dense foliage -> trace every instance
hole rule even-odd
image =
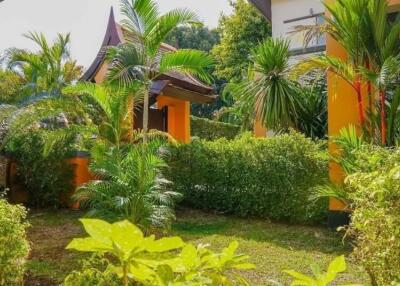
[[[370,157],[370,164],[366,164],[366,167],[376,166],[375,170],[363,171],[353,174],[347,178],[347,184],[351,191],[349,194],[353,211],[351,218],[351,222],[350,229],[356,238],[356,247],[354,251],[355,255],[369,274],[374,285],[394,285],[390,283],[400,282],[400,215],[399,211],[400,199],[400,169],[398,165],[400,157],[400,151],[396,151],[389,155],[378,151],[374,152],[370,150],[367,155],[361,156],[361,160],[366,157]],[[374,163],[371,158],[375,158]]]
[[[255,44],[264,40],[271,35],[271,29],[270,25],[256,9],[244,0],[230,1],[230,3],[233,8],[233,13],[228,16],[222,16],[218,28],[221,35],[221,43],[215,46],[212,52],[217,61],[215,75],[228,81],[236,81],[240,80],[250,64],[249,61],[250,53]]]
[[[211,120],[204,118],[199,118],[191,115],[191,134],[192,136],[207,140],[213,140],[221,138],[233,139],[235,137],[240,133],[240,126],[230,124]]]
[[[192,25],[194,26],[180,26],[175,28],[167,37],[166,42],[171,45],[178,49],[195,49],[204,51],[209,52],[219,41],[219,34],[217,30],[211,30],[204,26]]]
[[[67,160],[71,154],[74,136],[66,137],[62,140],[57,141],[52,148],[48,148],[48,141],[51,140],[51,131],[45,130],[32,130],[13,136],[7,144],[6,150],[11,153],[13,159],[17,164],[17,172],[15,182],[11,183],[18,184],[10,187],[17,189],[22,188],[28,192],[29,200],[29,204],[38,207],[50,207],[59,206],[64,204],[60,201],[61,197],[72,191],[72,165],[67,163]]]
[[[172,146],[166,160],[170,166],[167,177],[174,182],[175,190],[184,194],[184,201],[187,205],[203,209],[211,209],[244,216],[253,216],[297,222],[312,222],[321,219],[326,208],[324,203],[313,205],[308,202],[309,189],[327,180],[327,154],[321,149],[321,145],[310,140],[299,134],[293,133],[269,138],[254,138],[246,135],[231,141],[224,139],[210,142],[201,140],[197,140],[188,145]]]
[[[166,237],[156,240],[154,236],[145,237],[138,227],[127,221],[123,221],[112,224],[99,220],[82,219],[81,221],[89,237],[75,239],[68,245],[67,249],[103,254],[107,254],[110,259],[109,264],[105,272],[116,274],[120,279],[118,282],[125,286],[132,285],[131,281],[136,285],[152,286],[175,285],[248,285],[244,278],[234,270],[244,270],[253,269],[254,265],[247,262],[248,256],[235,254],[239,243],[233,242],[220,253],[215,253],[203,245],[196,246],[184,243],[180,237]],[[100,275],[97,269],[89,268],[80,273],[76,272],[65,280],[70,281],[72,277],[77,277],[79,282],[84,277],[97,280],[101,285],[105,285],[106,277]]]
[[[0,199],[0,286],[13,286],[22,285],[24,273],[24,266],[29,250],[29,244],[26,238],[26,232],[27,224],[25,223],[26,211],[23,207],[15,205],[11,205],[1,198]]]

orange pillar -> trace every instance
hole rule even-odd
[[[267,133],[267,130],[263,125],[261,121],[262,120],[256,119],[254,125],[254,136],[257,137],[266,137]]]
[[[168,107],[168,133],[174,138],[178,141],[184,143],[189,143],[191,138],[190,127],[190,102],[183,100],[171,97],[164,95],[162,95],[157,98],[157,107],[160,109],[166,106]]]
[[[73,175],[72,186],[73,188],[70,193],[65,196],[62,196],[61,201],[73,209],[79,209],[79,202],[71,202],[71,197],[75,192],[77,188],[88,182],[94,178],[90,173],[89,168],[89,160],[90,162],[89,154],[83,154],[78,154],[74,157],[68,160],[68,163],[72,165],[73,171]]]

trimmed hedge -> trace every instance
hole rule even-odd
[[[254,216],[292,222],[311,223],[322,219],[326,210],[326,202],[312,204],[308,200],[310,189],[326,182],[328,174],[328,156],[326,151],[322,149],[322,144],[316,143],[300,134],[294,133],[270,138],[255,138],[245,134],[233,140],[221,139],[214,141],[195,140],[190,144],[185,145],[171,146],[166,156],[169,167],[167,177],[174,182],[175,190],[184,194],[184,203],[189,206],[201,209],[214,210],[242,216]]]
[[[192,136],[198,137],[202,139],[209,140],[213,140],[221,138],[234,139],[240,132],[240,126],[230,124],[211,120],[205,118],[201,118],[193,116],[191,116],[191,132]]]

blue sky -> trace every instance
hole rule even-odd
[[[0,51],[13,46],[20,48],[34,48],[29,41],[23,38],[22,34],[29,31],[44,32],[50,39],[54,38],[57,32],[66,33],[71,31],[72,41],[72,55],[78,62],[86,67],[92,62],[101,44],[105,30],[110,7],[113,6],[118,13],[119,0],[6,0],[0,4]],[[159,4],[161,12],[165,12],[173,8],[181,8],[186,7],[195,11],[208,27],[216,27],[220,13],[230,14],[230,8],[227,0],[156,0]],[[116,18],[121,18],[118,14]]]

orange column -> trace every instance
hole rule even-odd
[[[178,141],[185,143],[189,143],[191,135],[190,130],[190,102],[171,97],[164,95],[162,95],[157,98],[157,107],[160,109],[166,106],[168,107],[168,133],[174,138]]]
[[[254,136],[257,137],[266,137],[267,133],[267,130],[263,125],[261,121],[262,120],[256,119],[254,125]]]

